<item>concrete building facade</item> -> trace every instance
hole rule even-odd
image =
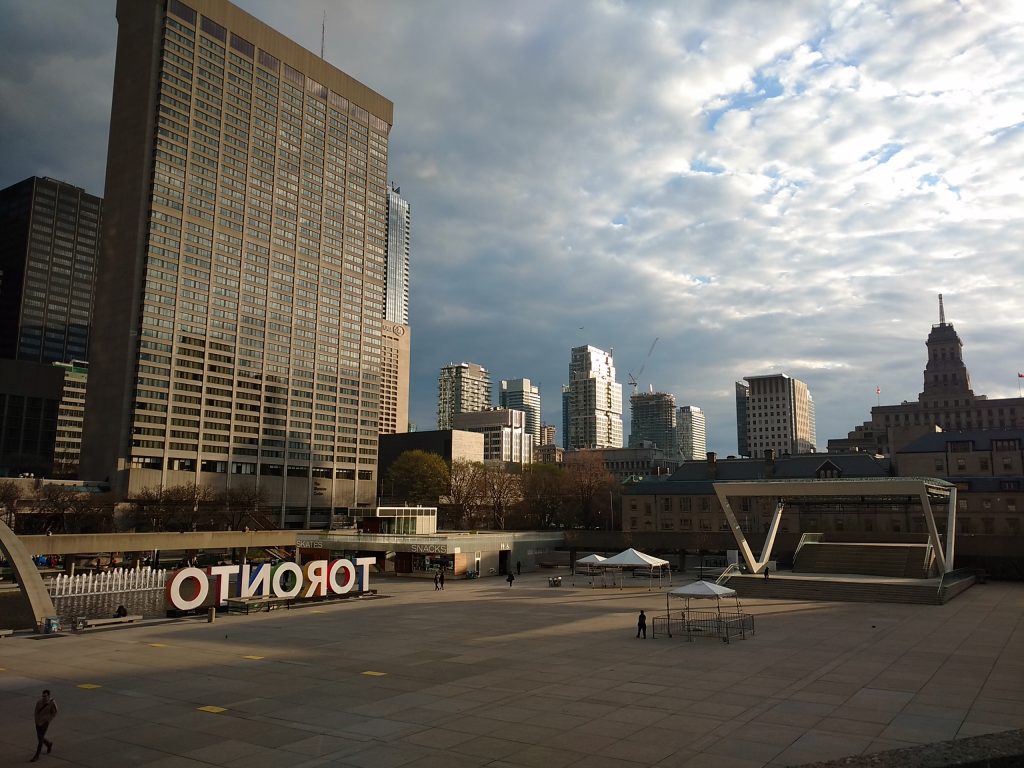
[[[534,441],[526,426],[526,414],[519,410],[503,408],[491,408],[476,412],[456,414],[453,420],[454,429],[484,434],[484,461],[500,461],[508,464],[523,465],[533,462]]]
[[[589,448],[623,448],[622,403],[622,387],[617,381],[612,353],[588,345],[572,348],[569,369],[569,381],[563,391],[563,418],[565,447],[568,451]]]
[[[83,361],[73,361],[69,363],[54,363],[53,365],[64,372],[61,398],[58,409],[55,437],[53,465],[53,476],[57,478],[78,478],[81,455],[81,449],[88,379],[88,364]]]
[[[409,388],[411,345],[411,330],[409,326],[385,320],[382,327],[382,346],[383,358],[380,400],[380,434],[391,434],[409,431]]]
[[[387,235],[387,153],[393,106],[388,100],[225,0],[121,0],[117,5],[118,34],[94,333],[105,341],[91,356],[82,471],[89,477],[110,476],[116,492],[129,496],[144,488],[195,482],[216,489],[261,485],[282,526],[326,525],[333,510],[373,503],[376,490]]]
[[[704,459],[707,451],[706,440],[706,424],[705,415],[701,408],[691,405],[678,407],[676,418],[677,435],[680,458],[687,461]]]
[[[737,429],[738,443],[742,440],[744,431],[748,455],[759,458],[768,450],[774,451],[776,455],[812,453],[816,450],[815,419],[814,403],[806,383],[783,374],[744,377],[745,386],[737,385],[737,413],[744,409],[746,417],[744,430]]]
[[[491,388],[490,373],[477,363],[450,363],[441,369],[438,381],[438,399],[437,422],[439,430],[453,429],[453,419],[456,414],[478,411],[491,406]]]
[[[500,381],[499,402],[499,407],[522,411],[526,418],[526,431],[532,438],[536,446],[542,444],[541,425],[541,397],[539,387],[531,383],[530,379],[521,378]]]

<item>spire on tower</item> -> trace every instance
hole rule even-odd
[[[946,322],[945,319],[942,294],[938,294],[939,306],[939,325],[945,325]]]

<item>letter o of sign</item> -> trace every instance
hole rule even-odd
[[[206,599],[209,592],[209,582],[206,572],[198,568],[188,567],[175,572],[166,584],[166,599],[178,610],[187,611],[200,607]],[[196,591],[193,599],[185,599],[182,594],[182,586],[189,578],[196,582]]]
[[[336,594],[345,594],[351,591],[355,583],[355,568],[349,559],[339,559],[330,563],[328,571],[328,583],[330,590]],[[343,582],[339,583],[338,577],[340,572],[344,572],[345,576]]]
[[[272,588],[275,595],[281,598],[293,598],[297,596],[302,589],[304,579],[301,567],[297,564],[292,562],[284,562],[279,565],[273,574],[272,581]],[[291,589],[285,590],[282,583],[284,573],[290,573],[294,575],[295,582]]]

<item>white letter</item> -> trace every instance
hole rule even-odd
[[[188,567],[175,572],[166,583],[165,591],[166,599],[178,610],[186,611],[198,608],[207,598],[209,591],[208,575],[202,570],[194,567]],[[192,579],[197,582],[196,595],[191,599],[185,599],[181,594],[181,586],[187,579]]]
[[[243,564],[240,579],[240,597],[246,598],[254,596],[258,594],[261,596],[268,596],[270,592],[270,587],[271,567],[269,563],[265,563],[258,566],[255,570],[255,574],[250,576],[250,564]]]
[[[331,591],[339,595],[345,594],[352,590],[355,583],[355,568],[349,560],[345,559],[341,559],[330,562],[328,569],[328,581]],[[344,571],[346,575],[345,579],[343,583],[339,583],[337,578],[340,571]]]
[[[369,588],[369,567],[376,564],[376,557],[363,557],[356,559],[356,565],[360,567],[362,572],[361,583],[361,590],[366,592]]]
[[[299,565],[293,562],[282,562],[274,571],[272,579],[273,591],[276,596],[282,598],[293,598],[297,596],[301,590],[303,583],[302,571]],[[285,573],[290,573],[294,574],[295,580],[294,586],[290,590],[285,590],[282,585],[282,578]]]
[[[230,582],[229,576],[238,572],[238,565],[220,565],[213,566],[208,569],[209,574],[217,578],[217,591],[218,595],[217,600],[218,605],[222,604],[228,597]]]
[[[320,560],[307,563],[304,568],[305,573],[305,577],[309,584],[305,593],[304,597],[326,596],[326,573],[327,561]]]

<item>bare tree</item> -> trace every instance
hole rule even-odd
[[[209,505],[215,496],[208,487],[191,483],[163,488],[156,487],[142,488],[133,499],[136,509],[137,527],[151,527],[156,530],[193,531],[197,529],[201,520],[205,517],[209,518]]]
[[[452,522],[467,529],[475,529],[480,527],[480,512],[484,498],[482,480],[484,465],[479,462],[473,462],[463,459],[457,459],[452,462],[450,470],[450,490],[448,500],[453,513],[459,519]]]
[[[606,469],[599,453],[591,451],[577,451],[566,454],[564,462],[567,492],[573,503],[575,515],[575,524],[586,528],[611,527],[611,500],[610,495],[616,484],[614,476]]]
[[[216,495],[214,509],[214,519],[224,524],[228,530],[238,530],[242,528],[244,522],[266,499],[265,488],[261,485],[255,485],[238,488],[230,488]]]
[[[41,526],[44,532],[59,531],[63,533],[94,532],[102,532],[110,530],[112,521],[112,505],[108,497],[79,491],[72,486],[53,484],[45,484],[37,491],[35,506],[37,511],[42,515]]]
[[[509,470],[504,463],[484,464],[481,478],[483,494],[490,511],[491,527],[497,530],[503,530],[506,525],[506,516],[522,499],[522,476]]]
[[[0,481],[0,509],[2,509],[2,519],[7,526],[14,530],[16,525],[16,510],[17,502],[22,498],[22,492],[20,484],[13,480],[6,479]]]
[[[530,529],[546,529],[564,525],[566,479],[564,470],[558,466],[547,464],[534,464],[525,467],[522,475],[523,487],[523,501],[520,506],[522,527]]]

